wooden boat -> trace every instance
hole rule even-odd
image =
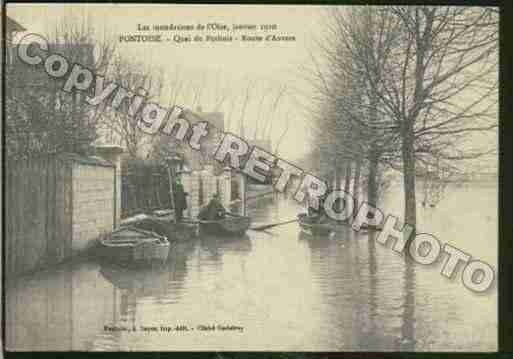
[[[158,215],[154,214],[152,215],[148,215],[144,218],[133,223],[133,226],[144,230],[154,232],[167,238],[171,241],[189,240],[198,235],[198,221],[193,221],[187,218],[183,218],[180,222],[176,223],[173,215]]]
[[[312,222],[305,213],[302,213],[297,215],[300,228],[314,235],[327,236],[331,234],[334,230],[333,224],[325,223],[312,223]]]
[[[217,220],[199,220],[200,232],[211,234],[234,236],[240,236],[244,235],[251,225],[251,221],[250,217],[237,215],[233,214],[228,214],[225,218]]]
[[[158,234],[135,227],[121,227],[100,239],[100,245],[99,250],[102,257],[111,261],[122,264],[149,264],[153,262],[165,262],[168,258],[170,247],[170,243],[166,237]]]

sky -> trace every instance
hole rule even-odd
[[[184,94],[177,99],[185,107],[196,109],[198,105],[205,111],[219,110],[225,113],[225,123],[229,123],[228,129],[238,133],[242,117],[244,124],[244,136],[251,139],[259,130],[258,138],[269,134],[275,148],[279,138],[283,138],[279,147],[280,155],[286,159],[293,160],[300,158],[307,152],[309,135],[308,116],[305,110],[309,89],[300,73],[300,67],[309,62],[309,51],[312,47],[312,39],[319,35],[322,8],[311,6],[204,5],[150,5],[88,4],[74,5],[52,4],[9,4],[7,14],[32,32],[44,33],[64,18],[88,16],[99,37],[104,35],[116,42],[120,54],[152,68],[162,68],[165,78],[161,101],[166,105],[173,90],[182,85]],[[162,32],[137,30],[144,25],[194,25],[220,22],[231,28],[233,24],[276,25],[278,30],[250,30],[237,32],[193,31]],[[230,42],[175,43],[172,39],[175,34],[184,35],[191,34],[230,34],[238,39]],[[172,41],[156,43],[119,42],[119,35],[156,34],[161,33]],[[244,42],[239,39],[244,34],[249,36],[270,34],[294,36],[295,41],[278,41]],[[283,88],[285,93],[279,98],[275,113],[270,109]],[[200,88],[200,100],[193,101]],[[243,104],[247,95],[248,104],[244,110]],[[215,104],[224,99],[218,110]]]
[[[312,120],[308,113],[308,109],[316,95],[306,81],[302,67],[311,65],[311,54],[315,55],[315,39],[322,37],[325,6],[241,5],[101,4],[8,4],[7,14],[27,28],[29,32],[45,33],[57,23],[65,19],[88,17],[100,41],[104,38],[114,42],[120,55],[155,70],[162,69],[164,87],[159,102],[164,106],[175,104],[195,110],[200,106],[203,111],[222,111],[225,116],[225,130],[237,133],[248,139],[271,136],[273,151],[278,146],[280,157],[290,161],[298,161],[309,151],[312,128]],[[200,30],[188,31],[141,31],[142,26],[167,25],[196,25],[210,23],[225,24],[231,31]],[[188,42],[176,43],[173,39],[174,35],[190,35],[231,35],[235,40],[231,42]],[[151,43],[135,42],[118,42],[121,35],[149,35],[161,34],[168,41]],[[294,36],[295,41],[241,41],[242,35],[255,36],[269,34]],[[497,144],[497,135],[492,134],[473,136],[462,144],[463,148],[473,148],[475,144]],[[276,30],[258,30],[232,31],[233,25],[276,25]],[[483,164],[495,171],[498,162],[491,160]],[[472,96],[462,95],[461,105]],[[179,93],[175,102],[170,100],[175,92]],[[279,99],[275,111],[272,105]],[[244,126],[244,133],[240,133],[242,122]]]

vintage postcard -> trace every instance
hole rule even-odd
[[[4,246],[5,349],[9,351],[258,351],[305,352],[392,351],[428,352],[439,351],[491,352],[498,349],[498,43],[499,10],[493,7],[407,6],[120,4],[8,4],[5,11],[4,124],[5,235]]]

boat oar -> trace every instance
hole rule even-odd
[[[256,231],[262,231],[278,226],[295,222],[299,221],[296,219],[293,220],[290,220],[288,221],[270,224],[263,225],[254,227],[252,227],[249,229]]]

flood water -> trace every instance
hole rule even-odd
[[[179,244],[174,248],[167,265],[160,269],[124,270],[92,260],[82,260],[19,279],[7,292],[7,347],[12,350],[180,351],[200,350],[213,351],[243,350],[300,351],[373,351],[390,350],[425,351],[493,351],[497,349],[497,301],[496,286],[484,294],[474,294],[460,282],[461,266],[453,280],[440,276],[441,263],[428,266],[413,265],[369,235],[356,235],[348,229],[328,238],[315,238],[301,231],[295,222],[263,232],[249,231],[245,237],[232,239],[202,238]],[[447,242],[497,268],[497,189],[495,185],[450,187],[437,208],[418,208],[419,230],[434,234],[442,242]],[[263,200],[249,210],[256,223],[277,222],[295,218],[299,206],[289,199]],[[383,208],[385,212],[402,217],[402,196],[394,186],[385,198]],[[160,327],[176,327],[181,330],[165,331]],[[217,330],[200,330],[213,326]],[[232,330],[220,330],[218,325]],[[128,330],[108,330],[115,327]]]

